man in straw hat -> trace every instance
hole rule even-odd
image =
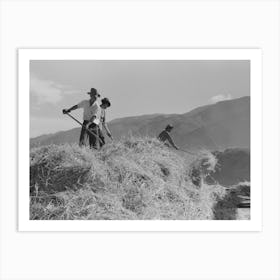
[[[91,88],[91,90],[87,93],[91,96],[89,100],[84,100],[79,103],[68,109],[64,109],[63,112],[64,114],[69,113],[73,110],[80,109],[78,108],[83,108],[83,125],[81,130],[79,144],[80,146],[85,145],[87,135],[91,135],[88,131],[87,133],[86,127],[95,119],[96,119],[98,114],[100,110],[100,108],[97,102],[97,98],[101,96],[100,95],[95,88]]]
[[[171,137],[169,133],[170,133],[173,128],[173,126],[169,124],[168,124],[164,130],[158,135],[158,140],[159,140],[165,144],[165,145],[170,146],[170,145],[177,150],[179,149],[175,144]]]

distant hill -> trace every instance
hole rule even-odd
[[[109,126],[115,139],[119,139],[129,134],[140,136],[146,135],[156,137],[165,126],[169,123],[174,124],[174,129],[172,132],[173,139],[181,148],[190,149],[197,149],[204,148],[212,150],[219,150],[233,147],[244,148],[250,148],[250,97],[246,96],[241,98],[219,102],[215,104],[199,107],[185,114],[159,114],[139,116],[128,117],[116,119],[109,122]],[[50,144],[77,143],[79,139],[80,128],[76,128],[67,131],[63,131],[52,134],[44,135],[30,139],[30,143],[31,147],[40,146]]]
[[[207,182],[210,183],[218,182],[221,185],[226,186],[230,186],[237,185],[242,182],[250,182],[250,151],[247,149],[241,149],[238,148],[234,149],[227,149],[222,152],[218,151],[213,153],[217,159],[217,165],[214,172],[211,172],[210,176],[207,178]]]

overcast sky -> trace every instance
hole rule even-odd
[[[89,97],[86,93],[94,86],[103,97],[108,97],[112,105],[107,111],[107,120],[124,117],[147,114],[163,113],[167,114],[174,113],[185,113],[199,106],[250,95],[250,61],[244,61],[165,61],[120,61],[66,60],[62,61],[42,60],[32,60],[30,64],[30,136],[32,137],[78,127],[75,122],[61,112],[63,108],[68,108]],[[80,121],[82,117],[82,110],[77,110],[72,112]]]

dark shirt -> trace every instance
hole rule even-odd
[[[165,130],[163,131],[159,134],[158,139],[159,140],[165,143],[166,143],[166,141],[170,143],[172,147],[173,146],[176,150],[177,148],[171,137],[167,131]]]

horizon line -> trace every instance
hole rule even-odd
[[[108,124],[109,124],[114,121],[117,121],[122,119],[131,118],[141,117],[148,116],[163,115],[167,116],[176,115],[183,115],[191,112],[199,108],[210,106],[213,106],[220,103],[227,102],[244,98],[250,98],[250,95],[245,95],[247,96],[244,96],[227,100],[218,101],[218,102],[211,104],[202,105],[194,108],[186,112],[182,113],[169,113],[171,114],[160,113],[136,115],[129,116],[118,118],[113,119],[108,122]],[[58,133],[63,132],[74,130],[75,129],[80,127],[78,126],[71,129],[63,130],[59,130],[59,131],[42,134],[34,137],[29,137],[30,140],[35,139],[39,137],[51,135],[54,135]]]

